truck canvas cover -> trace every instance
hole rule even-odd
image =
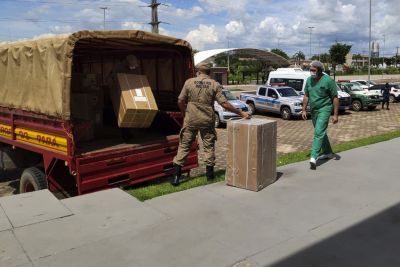
[[[126,30],[124,31],[82,31],[67,35],[56,36],[49,38],[0,44],[0,106],[20,109],[59,118],[69,120],[71,115],[70,104],[70,95],[73,59],[75,54],[83,54],[87,50],[92,50],[107,44],[108,48],[114,46],[142,46],[161,45],[178,47],[191,51],[190,44],[183,40],[142,31]]]

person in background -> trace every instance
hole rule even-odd
[[[311,117],[314,127],[314,136],[311,149],[310,168],[315,171],[316,168],[316,163],[317,159],[327,159],[336,157],[334,156],[327,134],[328,123],[333,109],[332,123],[335,124],[338,122],[338,113],[339,105],[338,94],[335,81],[327,75],[323,73],[324,67],[322,63],[318,61],[312,61],[310,67],[310,72],[311,76],[307,79],[305,89],[304,88],[305,93],[303,101],[302,116],[303,120],[307,120],[307,116],[306,109],[309,102],[310,105]]]
[[[386,109],[389,110],[389,106],[390,92],[391,89],[389,84],[387,82],[384,87],[381,89],[382,97],[383,95],[382,107],[380,108],[384,109],[384,105],[386,102]]]
[[[178,151],[176,156],[173,161],[174,167],[174,174],[171,178],[170,183],[175,186],[179,184],[182,168],[184,164],[198,133],[202,139],[205,156],[207,181],[214,180],[215,150],[215,144],[217,137],[215,129],[215,119],[214,102],[216,101],[224,108],[232,112],[237,114],[243,118],[251,118],[250,114],[241,110],[237,109],[230,104],[222,93],[222,86],[217,82],[209,77],[211,65],[206,63],[200,63],[197,67],[198,73],[197,77],[189,79],[186,81],[178,98],[178,105],[181,112],[184,117],[184,124],[181,130]]]

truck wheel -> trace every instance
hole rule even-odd
[[[352,109],[355,111],[360,111],[363,107],[361,101],[357,100],[354,100],[352,103]]]
[[[30,192],[45,189],[47,188],[47,181],[44,173],[39,169],[35,167],[32,167],[25,169],[22,174],[20,180],[20,193]]]
[[[215,128],[219,128],[221,125],[221,121],[218,113],[214,114],[216,115],[215,118]]]
[[[247,103],[249,107],[249,113],[253,115],[255,115],[256,111],[254,103],[250,102],[248,103]]]
[[[396,100],[394,95],[390,95],[389,97],[389,101],[390,103],[394,103]]]
[[[281,115],[282,119],[287,120],[289,120],[291,117],[291,111],[289,107],[282,107],[281,110]]]

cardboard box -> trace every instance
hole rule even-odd
[[[151,125],[158,111],[157,105],[150,86],[146,76],[142,75],[118,73],[115,78],[116,82],[110,93],[113,105],[118,121],[118,126],[121,128],[149,128]]]
[[[276,121],[265,119],[252,119],[246,120],[229,121],[227,127],[228,144],[226,172],[225,181],[229,185],[254,191],[258,191],[272,183],[276,180],[277,126]]]

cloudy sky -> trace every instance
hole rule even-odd
[[[231,47],[246,47],[266,49],[279,48],[292,55],[297,51],[303,51],[308,57],[310,53],[309,39],[311,26],[312,30],[311,54],[325,53],[335,41],[353,45],[352,53],[368,53],[369,0],[157,0],[164,5],[159,6],[159,20],[167,23],[160,25],[160,32],[188,40],[193,47],[200,50]],[[68,33],[85,29],[94,30],[103,29],[103,10],[99,7],[106,7],[106,29],[138,29],[149,30],[150,10],[147,6],[151,1],[145,0],[0,0],[0,41],[17,40],[51,34]],[[381,51],[385,43],[384,55],[395,55],[396,46],[400,46],[400,0],[372,0],[372,39],[380,43]]]

